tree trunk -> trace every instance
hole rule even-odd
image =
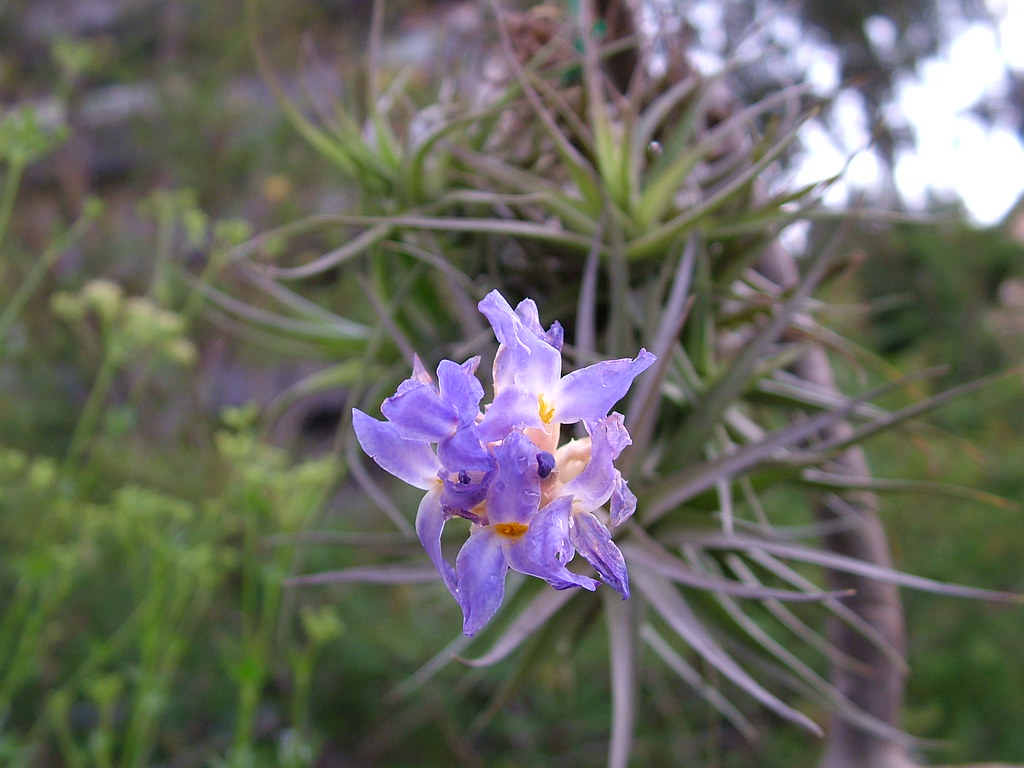
[[[899,728],[904,694],[905,671],[858,632],[830,614],[827,628],[830,641],[844,653],[862,662],[874,672],[868,676],[835,664],[830,668],[830,679],[834,686],[854,704],[883,723]],[[825,494],[816,505],[816,516],[820,521],[833,524],[822,542],[829,551],[885,567],[892,565],[888,540],[878,514],[878,503],[875,494],[864,492]],[[818,768],[910,768],[916,765],[903,744],[865,730],[834,713],[827,730],[825,749]],[[890,645],[901,653],[904,649],[904,619],[898,587],[865,577],[828,570],[826,577],[830,589],[853,589],[856,593],[844,602],[881,634]],[[794,372],[808,382],[838,392],[827,353],[822,347],[814,347],[794,365]],[[800,271],[792,257],[781,245],[769,248],[760,267],[763,274],[785,288],[796,286]],[[832,471],[858,477],[869,477],[870,471],[863,449],[854,446],[834,460]],[[822,435],[826,439],[850,434],[851,426],[842,422]],[[847,525],[834,526],[838,520]]]
[[[905,670],[848,624],[829,615],[827,631],[831,641],[843,653],[862,662],[873,674],[861,674],[834,663],[829,672],[833,685],[854,704],[881,722],[899,728],[903,701]],[[823,544],[830,551],[882,566],[891,566],[890,548],[878,514],[877,497],[867,491],[824,495],[817,504],[816,517],[835,531],[824,537]],[[819,768],[911,768],[916,765],[903,744],[861,728],[835,713],[828,727],[824,753]],[[855,591],[846,604],[880,633],[887,643],[902,655],[904,648],[904,621],[899,588],[861,576],[829,571],[826,578],[830,589]],[[619,40],[638,26],[631,20],[634,7],[628,0],[592,0],[594,17],[606,20],[609,40]],[[777,242],[768,248],[758,269],[782,288],[794,288],[799,281],[799,269],[790,253]],[[794,372],[809,382],[837,392],[828,356],[823,347],[814,347],[794,365]],[[864,452],[855,446],[836,458],[830,470],[858,477],[868,477],[870,472]],[[623,92],[640,65],[636,57],[624,57],[611,62],[610,77]],[[742,107],[741,100],[728,92],[717,94],[721,102],[709,112],[709,118],[720,112],[720,118]],[[851,426],[841,422],[821,436],[826,439],[850,434]],[[685,45],[673,60],[677,63],[686,61]]]

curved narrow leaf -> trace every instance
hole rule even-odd
[[[353,478],[370,498],[388,517],[400,532],[411,539],[415,538],[415,530],[403,514],[389,497],[370,476],[362,462],[362,452],[359,448],[353,433],[349,433],[345,447],[347,466]]]
[[[588,214],[581,206],[579,200],[572,197],[560,187],[545,177],[504,162],[498,158],[484,154],[472,152],[464,148],[458,147],[452,149],[453,155],[479,173],[483,174],[499,184],[516,190],[522,194],[543,194],[545,212],[555,214],[566,227],[581,234],[593,233],[597,228],[597,220]]]
[[[790,651],[766,632],[762,626],[748,616],[732,598],[717,593],[714,598],[726,613],[747,636],[780,662],[784,670],[802,681],[828,704],[829,708],[839,713],[842,717],[866,730],[898,743],[912,743],[913,739],[905,732],[866,713]]]
[[[408,565],[382,565],[380,566],[356,566],[344,569],[288,578],[283,581],[285,586],[316,585],[334,583],[364,583],[385,584],[426,583],[440,580],[437,570],[431,567]]]
[[[269,275],[281,279],[299,279],[311,277],[333,268],[357,256],[386,239],[394,229],[387,220],[374,220],[374,225],[341,246],[317,258],[313,261],[297,267],[279,267],[272,265],[261,264],[260,268]],[[354,217],[357,223],[359,217]]]
[[[293,318],[257,307],[235,298],[203,282],[195,281],[191,285],[214,305],[226,313],[244,320],[256,326],[283,334],[317,340],[331,340],[357,342],[361,344],[370,338],[372,331],[369,327],[336,315],[330,323],[323,320],[310,321]]]
[[[658,411],[658,399],[672,358],[670,351],[677,342],[691,306],[690,291],[698,248],[697,238],[694,234],[688,240],[680,255],[668,296],[664,304],[650,348],[656,359],[653,369],[639,379],[629,400],[630,429],[634,447],[628,451],[621,464],[623,473],[628,475],[637,456],[645,454],[654,429]]]
[[[634,583],[669,627],[697,653],[745,692],[782,717],[801,726],[818,735],[823,735],[822,729],[811,719],[789,706],[765,689],[734,661],[715,640],[676,588],[666,581],[643,569],[634,572]]]
[[[627,243],[627,254],[630,259],[641,259],[655,255],[664,249],[666,244],[677,237],[700,218],[712,212],[754,179],[776,160],[794,141],[801,126],[798,126],[765,151],[758,159],[728,183],[712,193],[698,204],[662,224],[651,229]]]
[[[801,474],[802,481],[809,485],[822,488],[849,490],[867,490],[875,492],[889,492],[922,493],[966,499],[1005,510],[1020,511],[1021,505],[1007,498],[973,488],[943,482],[867,477],[857,477],[839,473],[831,473],[816,469],[805,469]]]
[[[753,743],[757,737],[757,730],[743,714],[718,690],[712,686],[670,646],[670,645],[650,624],[644,623],[640,630],[641,637],[672,671],[693,688],[715,709],[728,721],[732,724],[747,741]]]
[[[933,369],[908,376],[898,381],[885,384],[855,398],[848,398],[843,405],[831,411],[820,413],[772,433],[759,442],[746,445],[715,460],[696,463],[660,482],[644,498],[644,525],[655,522],[674,508],[713,486],[719,477],[740,475],[758,464],[819,434],[847,418],[858,406],[911,381],[935,374]]]
[[[909,674],[909,665],[903,655],[878,629],[848,606],[837,600],[825,600],[822,605],[837,618],[858,632],[879,651],[883,654],[890,663],[903,674]],[[816,584],[764,551],[746,553],[752,560],[783,580],[800,588],[814,588]]]
[[[773,616],[780,623],[810,647],[819,651],[832,663],[856,674],[869,676],[872,672],[872,668],[841,650],[802,620],[779,600],[767,599],[761,603]],[[726,565],[746,584],[764,586],[739,555],[731,554],[725,558]]]
[[[782,558],[796,560],[912,589],[957,597],[999,602],[1024,604],[1024,595],[951,584],[909,574],[843,555],[786,542],[773,541],[739,534],[709,533],[694,533],[685,534],[686,542],[710,549],[752,552],[763,551]]]
[[[608,762],[608,768],[627,768],[632,751],[635,727],[637,683],[636,674],[636,618],[633,605],[608,590],[602,590],[602,594],[609,636],[609,658],[612,702],[611,713],[611,727]]]
[[[505,630],[501,636],[484,655],[476,658],[462,658],[461,661],[471,667],[484,667],[492,665],[504,659],[547,623],[550,618],[577,594],[577,590],[565,590],[561,591],[545,589],[525,606]]]
[[[828,599],[835,599],[851,594],[847,592],[825,592],[817,589],[807,592],[784,590],[760,586],[752,586],[703,571],[697,571],[652,541],[644,547],[634,542],[621,542],[619,547],[630,566],[640,566],[683,586],[699,589],[709,592],[733,595],[739,597],[758,600],[773,599],[791,602],[818,602]]]
[[[672,84],[662,92],[657,94],[641,115],[634,133],[632,151],[632,165],[639,169],[650,144],[661,131],[667,128],[671,131],[669,138],[659,142],[670,156],[679,152],[681,147],[692,141],[695,127],[703,105],[713,89],[713,85],[720,81],[720,75],[715,75],[705,78],[694,74]],[[702,86],[696,98],[687,106],[679,119],[675,119],[676,110],[683,108],[683,104],[698,87]],[[671,126],[664,125],[670,114],[674,118]]]
[[[471,643],[473,639],[460,633],[434,656],[411,675],[396,686],[388,695],[388,699],[392,701],[403,699],[418,690],[432,679],[438,672],[457,658],[463,649]]]
[[[362,358],[354,357],[343,362],[334,364],[306,376],[282,391],[271,400],[266,409],[266,420],[268,424],[273,424],[292,406],[298,401],[315,394],[329,390],[342,390],[350,387],[367,377],[371,378],[380,372],[379,366],[368,362]]]
[[[824,450],[832,450],[844,448],[862,442],[865,438],[891,428],[937,408],[951,401],[997,383],[1011,377],[1019,376],[1024,370],[1024,366],[1017,367],[951,388],[912,405],[894,412],[856,429],[847,435],[839,435],[822,443],[819,447]]]
[[[730,361],[728,366],[717,380],[709,384],[696,402],[686,423],[680,430],[687,437],[682,449],[681,460],[686,461],[700,455],[707,438],[725,410],[737,401],[741,393],[747,389],[758,367],[763,365],[769,345],[773,344],[792,322],[798,313],[804,310],[808,299],[826,275],[838,252],[839,239],[835,237],[816,253],[809,267],[788,299],[771,316]]]
[[[340,322],[344,324],[353,322],[328,310],[270,278],[265,272],[252,264],[240,263],[237,269],[238,273],[281,305],[290,309],[300,316],[314,322],[322,322],[329,326]]]

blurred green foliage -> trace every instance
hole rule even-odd
[[[1013,328],[1001,332],[996,315],[1002,308],[1001,295],[1013,281],[1024,280],[1024,244],[1014,241],[1003,226],[979,230],[946,217],[926,225],[897,225],[863,241],[867,259],[859,275],[865,297],[875,308],[868,328],[872,345],[892,360],[912,361],[914,357],[950,365],[952,378],[963,382],[1019,362],[1007,346]]]
[[[1024,363],[1024,308],[1015,294],[1024,277],[1024,245],[1012,238],[1019,207],[1004,226],[979,230],[944,215],[936,224],[895,226],[864,239],[867,259],[860,273],[861,295],[873,310],[862,328],[866,340],[899,368],[938,363],[949,365],[947,381],[965,381],[995,371],[1019,367]],[[1024,717],[1019,692],[1024,686],[1024,664],[1003,652],[1019,633],[1019,612],[976,603],[935,601],[909,593],[905,596],[913,673],[909,679],[907,728],[923,736],[949,742],[939,754],[944,762],[965,762],[985,757],[994,761],[1018,762],[1024,758],[1024,742],[1018,729],[1005,726]],[[880,475],[949,481],[969,487],[988,489],[1019,504],[1024,502],[1024,452],[1020,438],[1024,425],[1021,379],[1017,378],[945,408],[936,415],[934,430],[907,439],[879,441],[872,461]],[[894,534],[899,564],[912,572],[968,583],[986,583],[1017,590],[1024,581],[1019,512],[982,508],[949,499],[898,494],[886,498],[885,519]]]
[[[349,565],[349,548],[330,545],[332,528],[371,531],[371,560],[391,547],[371,503],[340,483],[346,470],[336,455],[293,455],[271,444],[258,407],[211,408],[202,391],[203,354],[223,343],[228,309],[208,289],[244,243],[266,259],[283,253],[302,266],[349,228],[251,240],[251,231],[289,224],[316,206],[331,176],[314,153],[299,144],[271,100],[226,99],[231,80],[251,78],[249,43],[229,4],[198,4],[182,46],[159,58],[146,34],[85,43],[63,39],[53,50],[54,96],[73,101],[87,84],[129,83],[153,77],[166,120],[136,124],[137,160],[115,188],[92,189],[104,198],[60,213],[39,249],[15,215],[26,168],[56,153],[74,127],[43,128],[28,107],[0,113],[0,308],[0,759],[4,766],[214,766],[409,765],[593,765],[604,760],[607,721],[606,638],[572,626],[525,651],[531,664],[506,662],[494,674],[449,667],[429,689],[415,689],[410,676],[455,633],[454,609],[441,587],[340,586],[297,592],[283,584],[297,570]],[[1012,362],[984,325],[1001,283],[1013,276],[1020,250],[992,234],[961,230],[955,238],[919,226],[880,236],[872,251],[900,254],[865,271],[868,299],[895,292],[915,298],[877,314],[866,335],[894,363],[953,360],[969,376]],[[913,654],[908,728],[956,743],[949,757],[1022,759],[1020,696],[1024,669],[1004,655],[1014,645],[1017,616],[1006,609],[911,596],[908,603]],[[335,356],[382,341],[367,331],[382,309],[401,307],[397,337],[453,338],[450,307],[430,303],[445,287],[423,267],[423,252],[466,245],[468,234],[427,234],[402,253],[376,261],[364,284],[323,279],[306,294],[346,312],[352,324],[302,347],[321,315],[293,303],[283,354]],[[945,579],[1012,589],[1021,585],[1018,519],[947,500],[906,502],[894,494],[886,507],[906,569]],[[757,711],[751,715],[766,732],[762,747],[747,746],[704,702],[679,697],[676,679],[653,673],[640,681],[659,712],[638,726],[636,764],[791,765],[808,762],[808,743]],[[876,462],[883,476],[953,480],[1022,500],[1019,397],[1007,387],[949,417],[981,450],[971,461],[957,459],[962,444],[945,436],[911,452],[901,442],[883,443]],[[382,203],[434,203],[429,173],[421,186],[403,184],[405,138],[380,129]],[[333,4],[277,4],[263,24],[284,29],[282,45],[331,18]],[[478,158],[467,172],[502,180],[500,197],[448,201],[460,216],[517,201],[521,179]],[[311,387],[383,386],[399,367],[361,370],[342,361]],[[638,205],[614,136],[603,136],[596,161],[612,179],[623,207]],[[280,308],[251,285],[230,276],[217,283],[262,309]],[[553,304],[568,307],[578,270],[548,283]],[[759,241],[740,227],[720,240],[731,254],[755,248]],[[505,255],[527,275],[545,262],[529,250]],[[495,264],[478,239],[466,259],[476,266]],[[678,170],[669,167],[648,198],[657,198]],[[669,216],[663,199],[637,207]],[[566,237],[562,245],[584,256],[586,248]],[[278,335],[281,318],[259,316]],[[345,509],[343,523],[322,510]],[[484,154],[486,135],[469,144]]]

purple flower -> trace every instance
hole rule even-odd
[[[458,470],[487,470],[493,468],[493,461],[477,435],[476,421],[480,414],[479,404],[484,394],[482,385],[474,375],[481,359],[475,356],[461,365],[443,359],[437,369],[438,385],[434,384],[419,362],[415,361],[414,376],[404,381],[393,396],[384,401],[381,408],[383,414],[404,439],[421,440],[438,444],[438,455],[443,465]]]
[[[381,422],[353,408],[353,427],[362,448],[381,467],[405,482],[427,491],[419,506],[416,518],[416,531],[421,543],[452,593],[456,594],[454,571],[443,557],[440,543],[445,521],[454,516],[473,517],[472,509],[483,501],[494,466],[493,456],[476,436],[476,420],[484,390],[474,375],[480,358],[473,358],[460,366],[446,359],[439,365],[437,387],[418,359],[414,361],[414,375],[402,383],[395,394],[382,404],[381,409],[388,421]],[[430,447],[437,443],[437,453]]]
[[[537,429],[531,435],[543,449],[553,452],[558,445],[559,425],[601,419],[627,392],[634,378],[654,363],[655,356],[641,348],[636,358],[604,361],[561,376],[561,329],[557,324],[545,333],[540,326],[534,301],[526,299],[514,310],[497,291],[492,291],[480,303],[479,308],[489,321],[500,343],[493,369],[495,398],[480,426],[482,440],[492,441],[516,427]]]
[[[489,621],[502,602],[506,572],[510,569],[541,578],[559,590],[579,586],[592,590],[596,589],[597,581],[569,571],[565,565],[574,555],[569,539],[571,496],[562,496],[539,508],[541,479],[536,458],[538,450],[535,444],[520,431],[511,431],[494,450],[498,466],[497,473],[487,493],[486,518],[473,525],[469,539],[462,548],[456,561],[457,597],[464,614],[464,632],[471,636]]]
[[[403,438],[395,426],[387,422],[381,422],[357,409],[353,409],[353,427],[357,438],[364,451],[382,468],[409,484],[427,491],[420,504],[416,518],[416,531],[421,543],[452,594],[456,594],[454,569],[443,559],[440,541],[445,519],[442,510],[440,498],[443,489],[441,464],[427,441]]]
[[[354,409],[353,425],[361,446],[382,468],[425,492],[415,519],[419,540],[464,613],[463,631],[470,636],[485,626],[501,605],[508,569],[541,578],[556,589],[578,587],[594,591],[599,582],[567,568],[577,552],[594,568],[602,580],[627,598],[630,591],[625,562],[602,519],[617,527],[633,513],[637,501],[613,463],[630,441],[621,414],[607,412],[624,396],[634,378],[654,362],[654,356],[642,349],[636,358],[601,362],[561,376],[562,328],[557,322],[544,331],[535,303],[527,298],[514,310],[496,290],[480,301],[480,311],[488,318],[500,343],[493,369],[495,398],[482,414],[480,408],[484,390],[475,375],[479,357],[459,364],[444,359],[438,367],[436,384],[417,357],[412,374],[381,407],[384,423]],[[444,558],[440,539],[446,522],[455,516],[470,520],[470,532],[453,565]],[[559,445],[560,424],[583,422],[589,436]]]
[[[591,445],[589,461],[578,475],[563,478],[564,484],[559,492],[570,494],[574,499],[570,531],[570,541],[574,547],[596,570],[604,582],[618,591],[625,599],[629,597],[628,576],[623,556],[612,540],[608,529],[594,513],[611,500],[610,522],[613,527],[621,524],[635,511],[636,499],[618,470],[614,468],[613,462],[631,441],[623,423],[621,414],[613,413],[597,421],[586,423]]]

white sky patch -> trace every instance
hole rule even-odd
[[[793,186],[802,186],[830,178],[842,172],[848,158],[836,143],[834,137],[822,124],[819,120],[813,120],[804,126],[799,136],[805,155],[796,172],[792,182]],[[824,202],[829,205],[842,206],[848,199],[849,190],[846,186],[837,184],[832,186],[825,194]]]
[[[881,182],[883,174],[882,165],[878,157],[871,148],[871,137],[862,98],[857,92],[847,90],[839,93],[835,98],[831,107],[832,113],[828,119],[831,131],[819,120],[813,120],[806,125],[801,134],[801,141],[805,151],[804,159],[792,182],[798,185],[810,184],[842,173],[842,178],[825,192],[823,202],[828,205],[841,206],[849,202],[851,193],[872,188]]]
[[[915,151],[902,153],[897,159],[894,177],[901,194],[913,206],[925,205],[930,194],[944,199],[959,196],[973,220],[980,225],[992,225],[1002,220],[1024,191],[1024,147],[1011,130],[1003,126],[987,126],[968,110],[983,97],[1000,95],[1005,88],[1004,68],[1009,62],[1005,56],[1008,41],[1019,35],[1018,45],[1024,45],[1024,33],[1008,29],[1011,25],[1008,13],[1002,20],[998,33],[986,25],[974,24],[967,26],[951,41],[945,56],[928,60],[920,66],[917,78],[899,83],[896,90],[896,110],[912,128],[916,137]],[[1010,2],[1019,17],[1020,25],[1024,25],[1021,2]]]
[[[691,6],[688,20],[699,32],[704,45],[717,53],[721,52],[726,47],[727,39],[724,28],[723,9],[719,3],[702,1]]]
[[[969,110],[983,98],[999,98],[1007,89],[1004,67],[1024,68],[1024,0],[990,0],[990,7],[1001,16],[997,30],[987,25],[959,23],[952,28],[954,36],[941,55],[921,63],[916,76],[905,76],[895,87],[895,102],[887,109],[886,118],[892,125],[909,127],[915,137],[915,148],[898,153],[892,179],[910,208],[923,208],[932,200],[962,200],[970,218],[979,225],[992,225],[1001,221],[1024,193],[1024,146],[1010,126],[988,125]],[[816,122],[809,123],[801,137],[808,154],[795,180],[799,184],[829,177],[846,166],[843,179],[825,195],[826,204],[843,205],[857,189],[869,189],[881,182],[885,168],[870,147],[870,133],[858,94],[844,91],[837,96],[833,108],[832,135]],[[873,16],[866,28],[870,39],[881,51],[893,44],[889,20]]]
[[[999,30],[999,50],[1003,59],[1012,68],[1018,70],[1024,70],[1024,4],[1018,0],[989,0],[988,5],[990,9],[1001,16],[1001,22]]]
[[[822,97],[835,92],[839,85],[840,74],[839,69],[840,62],[838,54],[834,49],[810,40],[805,40],[793,45],[790,56],[804,72],[806,80],[813,88],[815,93]]]
[[[950,13],[945,24],[950,40],[938,56],[919,63],[916,74],[903,77],[895,86],[894,103],[886,108],[885,119],[892,126],[913,132],[916,147],[898,152],[891,179],[910,208],[923,208],[933,200],[961,200],[971,220],[983,226],[999,223],[1024,194],[1024,146],[1011,125],[988,125],[970,110],[982,99],[997,100],[1008,92],[1005,67],[1024,72],[1024,0],[985,0],[997,24],[974,23]],[[806,35],[794,18],[784,12],[766,20],[766,30],[775,43],[786,49],[816,93],[825,95],[837,93],[829,116],[832,133],[818,119],[806,124],[800,138],[805,151],[803,163],[788,183],[810,184],[843,172],[843,178],[826,192],[825,203],[842,207],[858,191],[881,187],[888,172],[871,146],[870,128],[860,96],[852,90],[839,90],[839,65],[835,52]],[[706,70],[715,71],[726,43],[722,0],[691,0],[687,6],[688,21],[698,30],[706,52]],[[901,44],[895,24],[883,15],[868,17],[864,30],[882,60],[894,58]]]
[[[898,30],[896,24],[888,17],[881,15],[872,15],[865,20],[864,28],[866,35],[880,57],[891,61],[896,51],[898,40]]]

